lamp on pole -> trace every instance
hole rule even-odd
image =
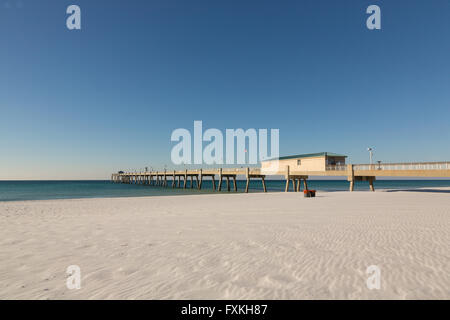
[[[374,162],[372,161],[373,155],[373,148],[369,147],[366,149],[369,151],[369,155],[370,163],[371,164]]]

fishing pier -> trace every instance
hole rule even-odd
[[[308,189],[307,182],[310,176],[333,177],[345,177],[349,183],[349,190],[353,192],[356,181],[368,181],[370,190],[375,191],[374,184],[377,177],[450,177],[450,162],[418,162],[414,163],[355,164],[326,164],[323,169],[316,168],[299,170],[297,166],[288,165],[284,166],[279,165],[275,170],[270,166],[263,166],[259,168],[227,168],[166,171],[130,172],[113,173],[111,179],[113,183],[138,184],[171,188],[195,188],[200,190],[205,179],[212,180],[212,190],[222,191],[224,182],[227,191],[238,191],[236,179],[243,176],[246,182],[244,192],[248,192],[250,180],[260,180],[263,192],[267,192],[265,179],[270,176],[275,178],[283,175],[286,182],[285,191],[300,192],[302,181],[304,190]]]

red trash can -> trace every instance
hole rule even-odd
[[[316,191],[317,190],[304,190],[304,197],[315,197]]]

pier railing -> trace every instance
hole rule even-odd
[[[450,162],[425,162],[419,163],[391,163],[381,164],[383,163],[377,164],[359,164],[353,165],[353,169],[356,171],[379,170],[391,170],[389,171],[396,170],[450,170]]]
[[[347,165],[326,165],[326,171],[346,171],[348,169]]]
[[[216,168],[194,169],[187,169],[187,173],[188,175],[204,173],[205,174],[219,174],[221,169],[222,174],[228,174],[245,175],[247,171],[247,167],[243,168]],[[158,171],[136,172],[125,172],[118,174],[124,176],[133,175],[165,175],[170,176],[174,174],[174,170],[167,170],[165,171]],[[262,170],[259,168],[253,168],[249,167],[248,171],[250,175],[260,175]],[[185,174],[186,170],[175,170],[175,175]]]

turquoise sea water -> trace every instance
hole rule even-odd
[[[117,197],[130,197],[172,195],[201,194],[205,194],[212,193],[212,186],[211,181],[205,180],[201,191],[189,188],[189,182],[187,189],[177,188],[173,189],[169,181],[169,187],[150,186],[144,185],[114,184],[109,181],[0,181],[0,201],[40,200],[51,199],[90,198]],[[379,180],[375,182],[375,189],[410,190],[420,188],[445,187],[450,187],[450,180]],[[309,180],[308,185],[309,188],[321,191],[333,191],[348,190],[349,182],[342,180]],[[284,191],[285,181],[279,180],[266,180],[268,191]],[[255,180],[251,181],[250,192],[262,192],[261,181]],[[355,186],[355,191],[368,191],[369,187],[367,182],[358,182]],[[238,180],[238,192],[242,192],[245,187],[245,181]],[[224,181],[222,188],[222,192],[226,192],[226,185]]]

